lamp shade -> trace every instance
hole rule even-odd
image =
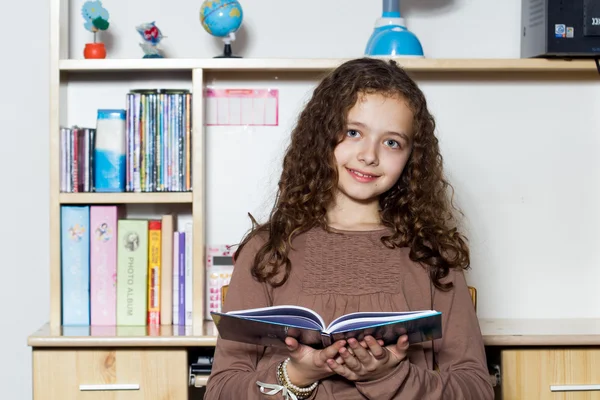
[[[424,57],[423,49],[418,37],[403,26],[390,24],[382,27],[376,28],[372,34],[365,49],[365,54],[369,56],[390,56],[413,57]]]

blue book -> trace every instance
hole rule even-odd
[[[284,340],[288,336],[294,337],[302,344],[317,348],[324,348],[339,340],[355,338],[361,342],[367,334],[384,341],[384,345],[395,344],[400,336],[407,333],[410,344],[442,338],[442,324],[441,311],[427,310],[403,312],[357,312],[344,315],[334,320],[327,327],[321,316],[307,308],[289,305],[268,307],[227,312],[211,312],[211,316],[222,339],[265,346],[286,347]]]
[[[61,206],[61,278],[62,286],[61,290],[62,310],[62,326],[85,326],[90,325],[90,264],[89,260],[90,246],[89,226],[90,206]]]

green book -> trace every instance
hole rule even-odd
[[[147,293],[148,249],[148,220],[139,220],[119,219],[118,224],[118,238],[117,285],[117,306],[116,315],[117,325],[126,326],[133,326],[146,325],[147,317],[147,303],[146,299]]]

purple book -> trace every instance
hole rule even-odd
[[[179,240],[179,262],[178,271],[179,293],[179,306],[178,310],[179,320],[179,325],[185,325],[185,284],[185,247],[186,243],[185,238],[185,232],[181,231],[183,232],[179,232],[180,237]]]

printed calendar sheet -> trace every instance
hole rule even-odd
[[[210,88],[205,90],[205,125],[210,126],[230,126],[234,125],[263,126],[278,126],[278,89],[212,89]]]

